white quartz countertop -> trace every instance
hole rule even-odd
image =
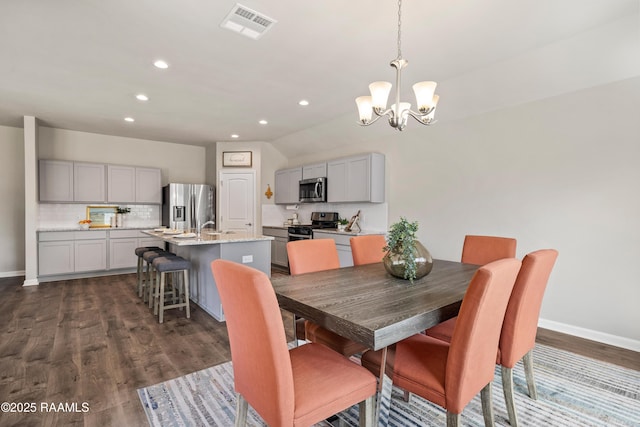
[[[127,227],[99,227],[86,229],[82,229],[78,224],[74,226],[66,226],[44,227],[40,227],[36,230],[39,232],[45,232],[68,231],[87,231],[89,232],[94,231],[117,230],[149,230],[152,226]]]
[[[315,229],[313,233],[325,233],[341,235],[357,236],[362,235],[367,235],[380,234],[382,235],[387,234],[383,231],[363,230],[358,232],[350,231],[351,232],[344,231],[340,231],[336,229]]]
[[[231,243],[259,241],[266,240],[273,240],[273,236],[264,236],[260,234],[237,232],[221,232],[203,231],[200,236],[187,237],[183,234],[167,234],[164,232],[158,232],[151,230],[144,230],[143,233],[159,238],[169,243],[179,246],[186,246],[207,245]],[[189,236],[193,234],[192,232]]]

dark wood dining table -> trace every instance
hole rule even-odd
[[[411,283],[407,280],[394,277],[387,273],[382,263],[378,263],[323,271],[292,276],[282,276],[271,278],[281,308],[318,324],[340,335],[374,350],[383,349],[452,317],[456,316],[470,280],[479,266],[444,260],[435,260],[430,274]],[[383,361],[381,368],[380,396],[378,402],[390,400],[391,382],[385,374]],[[384,421],[388,418],[388,408],[379,409],[378,413],[385,411]],[[388,387],[382,384],[386,376]],[[386,425],[385,421],[378,425]]]

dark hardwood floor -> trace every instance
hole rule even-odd
[[[146,425],[147,421],[136,392],[138,388],[151,385],[230,360],[230,354],[225,324],[218,322],[192,304],[192,320],[185,319],[184,312],[173,310],[165,313],[165,323],[160,325],[134,292],[135,274],[45,283],[34,287],[22,287],[23,277],[0,279],[0,401],[38,405],[35,413],[0,413],[0,426],[127,426]],[[638,353],[540,329],[539,342],[639,370],[640,358]],[[70,413],[41,411],[41,402],[52,404],[77,404],[79,411]],[[290,314],[282,313],[288,339],[292,339]],[[82,412],[82,402],[89,404],[89,412]]]

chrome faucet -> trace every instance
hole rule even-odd
[[[207,221],[200,226],[197,231],[198,237],[200,236],[201,232],[201,230],[207,226],[208,225],[214,225],[215,227],[215,222],[211,220]]]
[[[210,221],[206,221],[205,223],[201,225],[200,230],[201,230],[207,226],[208,225],[214,225],[215,227],[215,221],[209,220]]]

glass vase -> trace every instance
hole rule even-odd
[[[400,246],[393,251],[389,251],[383,258],[383,263],[385,268],[388,273],[398,278],[405,279],[405,261],[402,256],[402,247]],[[415,281],[416,280],[427,275],[431,272],[433,265],[433,259],[429,252],[418,240],[414,241],[415,249],[416,275]]]

